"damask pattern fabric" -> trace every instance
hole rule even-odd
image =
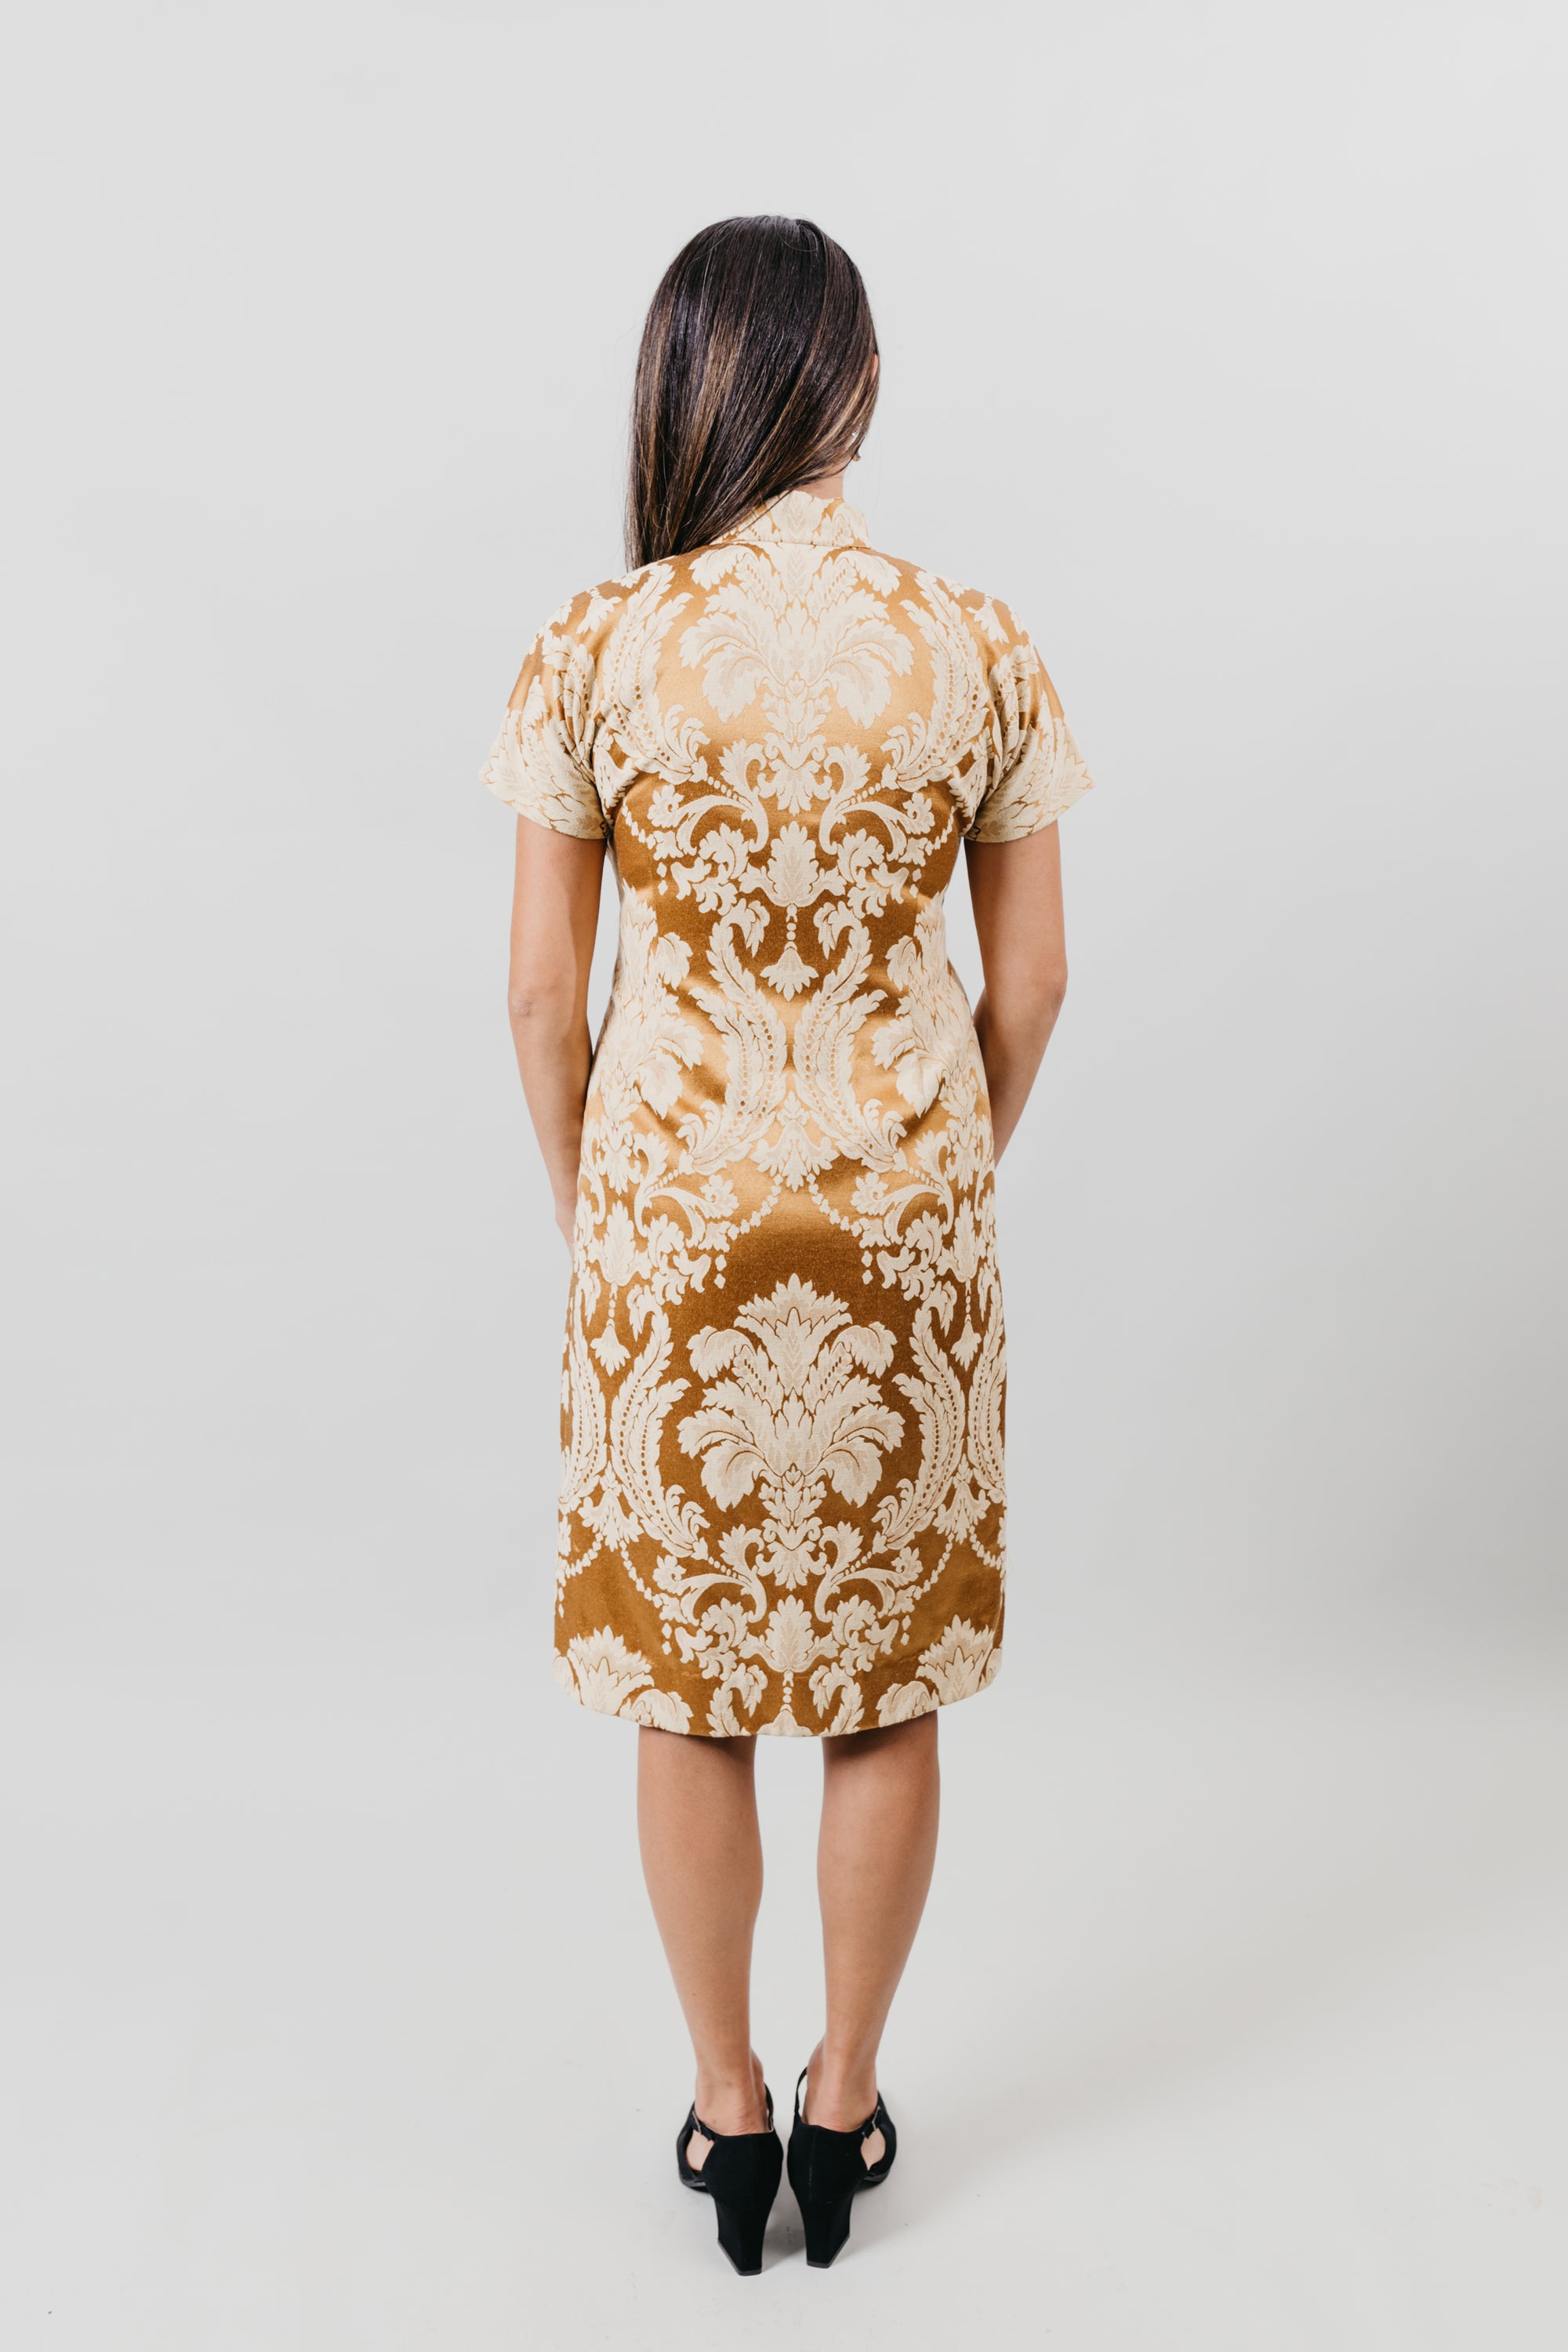
[[[620,890],[620,954],[586,1104],[564,1352],[556,1677],[583,1705],[689,1734],[838,1734],[905,1720],[984,1687],[997,1670],[1005,1609],[1004,1347],[988,1100],[969,1005],[947,956],[942,900],[961,841],[1013,842],[1051,824],[1090,784],[1036,650],[1002,604],[871,550],[856,509],[793,492],[700,552],[654,563],[573,598],[531,647],[483,780],[529,820],[613,846]]]

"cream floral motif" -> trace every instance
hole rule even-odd
[[[531,650],[484,780],[530,820],[613,845],[621,891],[620,959],[586,1106],[563,1380],[557,1677],[586,1706],[672,1730],[813,1735],[902,1720],[983,1688],[996,1670],[1003,1612],[1005,1359],[985,1083],[967,1001],[948,960],[942,901],[961,839],[1015,840],[1054,820],[1089,784],[1047,677],[1005,606],[871,551],[856,510],[793,492],[711,547],[604,584],[560,610]]]
[[[595,1634],[574,1636],[555,1660],[555,1679],[583,1704],[600,1712],[619,1713],[655,1727],[681,1731],[689,1728],[690,1709],[678,1695],[655,1689],[648,1660],[629,1649],[608,1626]]]
[[[938,1705],[963,1698],[986,1686],[995,1673],[998,1658],[991,1628],[978,1629],[963,1619],[953,1619],[939,1639],[921,1654],[920,1679],[885,1688],[878,1706],[879,1726],[904,1721],[934,1709]]]

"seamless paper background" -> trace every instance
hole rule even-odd
[[[10,853],[5,862],[7,1370],[4,1810],[16,1918],[0,1965],[12,2083],[0,2166],[19,2239],[0,2294],[17,2347],[662,2345],[729,2322],[731,2287],[668,2164],[688,2062],[635,1867],[629,1732],[568,1707],[547,1676],[563,1252],[529,1141],[503,1015],[510,826],[475,779],[529,636],[565,595],[616,569],[630,370],[653,283],[691,230],[728,212],[808,213],[860,261],[878,316],[886,388],[851,496],[879,544],[1007,598],[1041,646],[1100,789],[1063,825],[1073,983],[1040,1088],[1001,1173],[1012,1515],[1007,1666],[984,1704],[944,1723],[948,1842],[887,2055],[906,2153],[832,2282],[806,2279],[789,2211],[745,2318],[758,2342],[860,2342],[868,2319],[1086,2347],[1543,2347],[1562,2294],[1564,1889],[1549,1866],[1562,1779],[1563,1013],[1563,26],[1544,5],[874,6],[183,6],[36,11],[7,71]],[[764,1757],[773,1870],[758,1971],[758,2036],[780,2098],[818,2030],[809,1852],[815,1758]]]

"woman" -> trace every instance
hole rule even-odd
[[[754,2273],[784,2158],[749,2025],[749,1959],[763,1874],[752,1776],[756,1734],[821,1737],[825,1772],[818,1873],[826,1960],[826,2026],[797,2086],[788,2165],[815,2265],[842,2249],[854,2191],[886,2179],[896,2141],[876,2080],[879,2042],[925,1901],[938,1829],[937,1709],[991,1681],[1003,1627],[1003,1331],[994,1247],[994,1163],[1019,1119],[1066,982],[1056,819],[1089,784],[1038,656],[1003,604],[875,551],[842,489],[877,400],[878,345],[858,270],[810,221],[757,217],[707,228],[672,263],[648,312],[636,377],[626,574],[571,599],[530,649],[484,780],[519,813],[510,1004],[521,1078],[573,1262],[566,1337],[555,1675],[580,1703],[639,1725],[638,1823],[647,1888],[696,2052],[696,2096],[677,2146],[681,2179],[715,2200],[721,2244],[739,2270]],[[963,838],[985,982],[974,1016],[947,961],[942,900]],[[620,950],[607,1022],[591,1052],[585,1002],[606,843],[620,883]]]

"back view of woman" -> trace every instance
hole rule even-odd
[[[639,1726],[639,1820],[646,1879],[696,2052],[696,2097],[677,2145],[681,2178],[716,2204],[721,2243],[739,2270],[755,2271],[784,2158],[748,2017],[750,1955],[763,1870],[752,1778],[757,1734],[822,1738],[825,1774],[819,1868],[826,1983],[826,2029],[798,2086],[788,2164],[815,2264],[841,2250],[856,2190],[887,2178],[896,2141],[876,2080],[879,2041],[927,1895],[937,1829],[937,1709],[984,1688],[999,1664],[1004,1610],[1004,1337],[995,1246],[994,1163],[1020,1115],[1066,987],[1056,820],[1089,784],[1031,641],[1003,604],[878,549],[842,487],[875,407],[879,354],[862,280],[847,256],[810,222],[761,217],[719,223],[692,240],[665,275],[644,330],[634,410],[629,572],[563,604],[530,649],[484,780],[520,814],[510,1007],[522,1080],[573,1259],[565,1346],[555,1677],[583,1705]],[[620,880],[620,947],[609,1016],[592,1052],[585,998],[606,845]],[[942,901],[963,841],[986,983],[973,1016],[947,957]]]

